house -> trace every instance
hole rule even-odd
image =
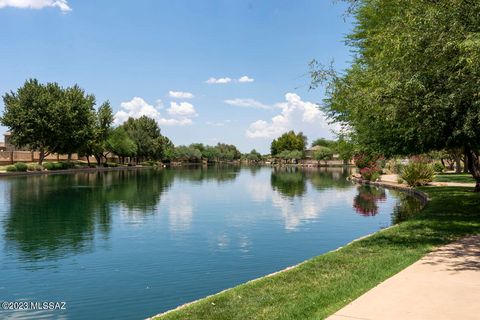
[[[313,159],[314,157],[314,153],[322,148],[321,146],[316,146],[309,148],[305,150],[305,158],[308,159]]]
[[[11,132],[7,132],[5,133],[4,134],[4,147],[2,150],[0,147],[0,150],[5,151],[29,151],[29,149],[25,148],[18,148],[13,145],[10,141],[12,136]]]

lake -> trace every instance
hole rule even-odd
[[[345,179],[350,172],[344,168],[312,169],[253,167],[191,167],[178,169],[156,169],[0,178],[0,297],[5,301],[66,302],[66,310],[38,311],[0,311],[1,318],[30,319],[142,319],[185,303],[282,269],[344,245],[357,238],[389,226],[405,218],[420,207],[419,201],[400,192],[381,188],[355,185]]]

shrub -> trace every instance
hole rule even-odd
[[[404,182],[405,181],[401,178],[398,178],[397,181],[398,184],[403,184]]]
[[[151,161],[145,161],[140,163],[140,165],[145,166],[154,166],[157,164],[155,163],[157,162],[153,161],[149,160]]]
[[[105,167],[118,167],[119,165],[117,163],[111,162],[107,162],[102,165]]]
[[[380,177],[380,171],[381,169],[375,166],[371,167],[367,167],[360,169],[360,174],[364,180],[375,181]]]
[[[61,170],[65,168],[63,163],[59,162],[45,162],[43,165],[44,168],[48,170]]]
[[[54,165],[52,162],[45,162],[44,164],[43,162],[43,167],[48,170],[55,170],[53,169]]]
[[[14,164],[14,165],[16,169],[16,171],[25,172],[27,171],[28,167],[28,165],[22,162],[18,162]]]
[[[405,180],[408,185],[413,187],[418,186],[425,185],[432,181],[435,173],[432,166],[428,163],[424,161],[412,161],[404,167],[400,177]]]
[[[395,159],[391,159],[386,163],[385,168],[387,172],[387,173],[394,174],[400,174],[403,168],[403,164],[399,161]]]
[[[64,169],[64,165],[62,163],[56,162],[58,163],[53,163],[53,170],[60,170]]]
[[[16,172],[17,170],[17,169],[14,165],[10,165],[6,167],[6,171],[9,172]]]
[[[37,164],[29,164],[27,170],[30,171],[42,171],[43,169],[43,167],[41,165]]]
[[[433,164],[433,170],[437,173],[442,173],[444,170],[444,166],[440,163],[437,162]]]
[[[73,162],[62,162],[60,163],[62,167],[61,169],[71,169],[75,167],[75,163]]]

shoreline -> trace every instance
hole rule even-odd
[[[107,167],[85,168],[74,169],[56,170],[29,171],[21,172],[0,172],[0,178],[5,177],[29,176],[31,175],[35,176],[44,175],[67,174],[82,173],[96,172],[117,171],[130,170],[149,169],[153,167],[141,166],[122,166],[120,167]]]
[[[262,280],[297,268],[316,258],[329,253],[336,252],[344,248],[361,240],[365,239],[385,230],[392,229],[400,225],[403,222],[400,222],[366,235],[362,236],[351,241],[344,245],[337,248],[312,257],[299,263],[274,272],[245,282],[240,284],[203,297],[183,304],[176,307],[144,319],[147,320],[154,320],[174,312],[179,311],[197,302],[211,298],[238,287],[241,286],[254,283]],[[349,181],[362,185],[373,185],[386,188],[398,190],[409,194],[420,199],[422,203],[422,205],[419,212],[423,211],[430,199],[426,193],[409,187],[391,183],[379,182],[374,182],[357,178],[352,176]]]

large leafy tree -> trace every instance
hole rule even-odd
[[[304,152],[307,144],[307,140],[306,135],[305,137],[301,131],[297,135],[293,130],[288,132],[287,132],[282,135],[278,138],[273,140],[271,144],[271,152],[272,156],[279,154],[283,151],[292,151],[296,150]]]
[[[93,127],[92,133],[88,141],[81,146],[79,150],[80,154],[87,156],[87,161],[89,156],[93,155],[96,159],[99,165],[104,157],[105,161],[107,156],[111,151],[107,148],[107,141],[112,133],[113,113],[109,101],[103,103],[93,115],[94,116]]]
[[[380,152],[388,156],[417,154],[434,150],[461,148],[465,153],[469,170],[477,181],[476,192],[480,190],[480,2],[465,0],[351,0],[353,14],[356,20],[356,27],[348,37],[348,42],[355,52],[353,65],[342,75],[335,74],[324,68],[317,68],[312,71],[313,87],[327,78],[331,80],[327,90],[326,109],[333,118],[342,123],[349,129],[354,140],[366,150],[373,152]]]
[[[95,102],[95,96],[87,93],[77,85],[74,86],[63,89],[63,97],[61,101],[61,110],[62,112],[60,122],[62,129],[62,136],[59,141],[58,152],[69,155],[69,159],[71,154],[77,152],[90,143],[90,142],[95,135],[95,112],[94,108]]]
[[[123,159],[126,157],[131,157],[135,155],[137,151],[137,146],[133,140],[130,137],[124,128],[120,126],[110,131],[104,145],[105,150],[115,154]]]
[[[5,108],[4,113],[0,120],[3,125],[7,126],[12,133],[12,143],[18,147],[26,147],[33,151],[40,151],[39,163],[41,164],[45,157],[55,152],[69,153],[76,152],[79,147],[88,140],[92,132],[92,112],[95,101],[94,97],[90,95],[85,95],[84,91],[77,86],[65,89],[61,88],[57,83],[40,84],[37,79],[29,79],[15,92],[6,93],[3,97]]]
[[[141,160],[148,159],[157,160],[163,158],[164,148],[164,139],[160,132],[160,128],[155,120],[146,116],[143,116],[137,119],[133,118],[129,118],[122,126],[127,132],[129,136],[136,144],[136,153],[137,159]]]

